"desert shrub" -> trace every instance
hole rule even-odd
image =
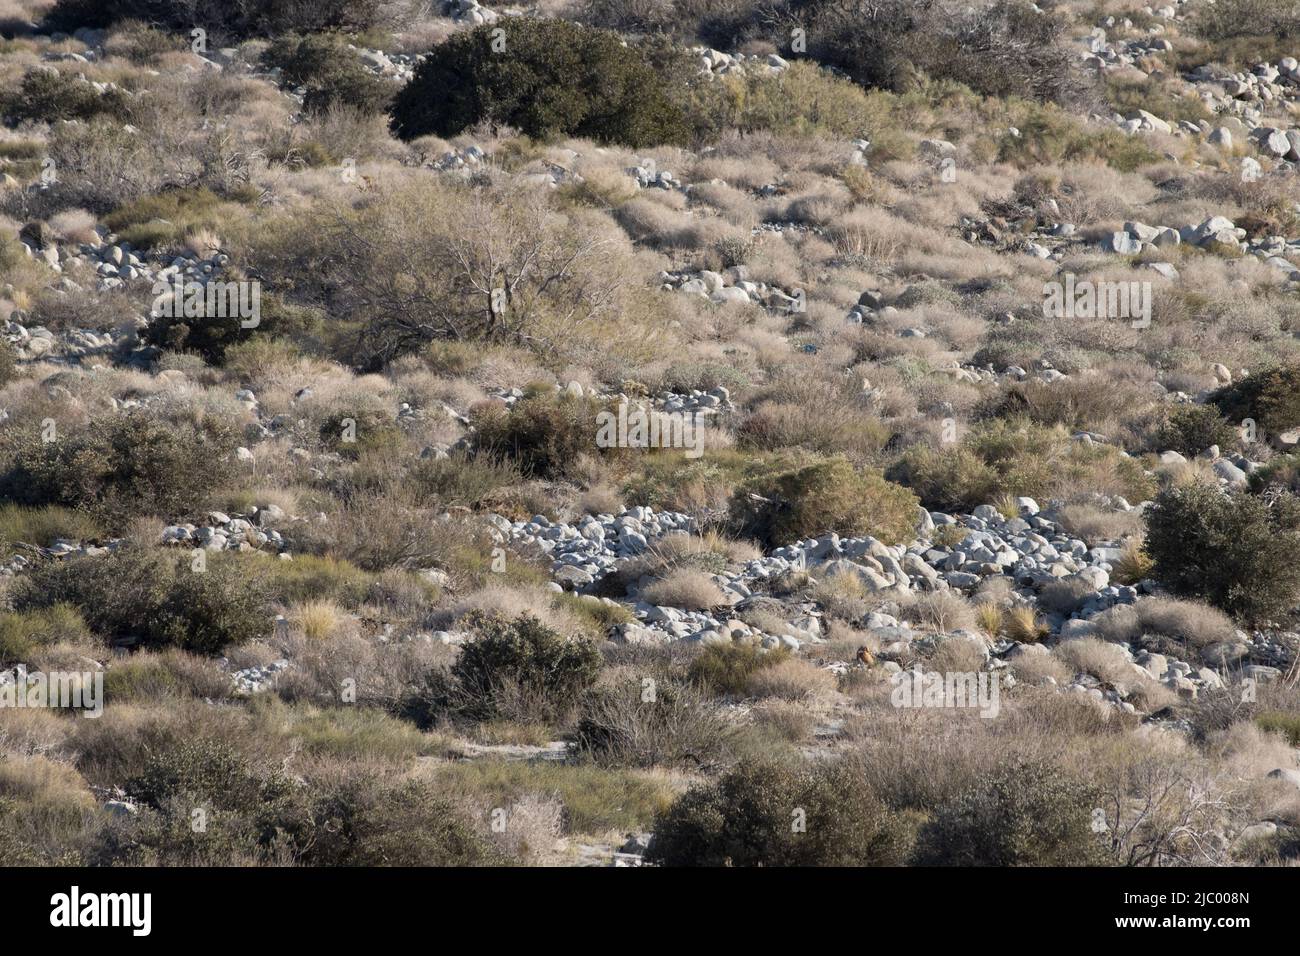
[[[776,665],[790,657],[789,651],[784,647],[766,650],[754,643],[743,642],[711,643],[692,661],[688,671],[688,681],[715,694],[742,696],[748,692],[751,679],[762,670]]]
[[[76,608],[67,604],[54,605],[21,612],[0,612],[0,662],[7,665],[25,661],[30,653],[38,647],[58,642],[73,642],[85,640],[90,637],[88,630]]]
[[[695,786],[656,819],[646,860],[668,866],[861,866],[902,864],[908,850],[909,832],[902,818],[886,809],[849,765],[825,762],[807,768],[745,762],[714,783]]]
[[[1049,629],[1032,607],[1022,605],[1010,609],[1001,623],[1006,637],[1011,640],[1021,643],[1036,643],[1049,634]]]
[[[292,561],[275,561],[267,570],[267,585],[270,595],[279,603],[286,606],[314,600],[331,599],[346,607],[356,607],[364,600],[375,582],[373,575],[342,559],[305,554],[297,554]]]
[[[1131,642],[1145,635],[1160,635],[1182,641],[1192,648],[1202,648],[1211,644],[1235,641],[1235,628],[1230,618],[1221,611],[1200,602],[1180,600],[1166,597],[1147,596],[1131,605],[1119,606],[1095,619],[1105,640]]]
[[[175,646],[198,653],[217,654],[224,646],[241,644],[268,634],[271,620],[264,584],[253,565],[214,554],[208,558],[206,571],[193,571],[190,559],[123,546],[108,555],[42,563],[25,576],[15,591],[15,609],[24,612],[66,604],[76,608],[94,633],[112,641],[138,642],[149,647]]]
[[[139,412],[93,421],[60,434],[57,441],[45,442],[38,428],[13,434],[4,450],[5,467],[0,476],[0,488],[9,499],[24,505],[61,505],[84,509],[110,517],[152,512],[172,519],[200,510],[230,473],[232,455],[239,437],[231,423],[209,416],[200,425],[186,422],[167,423]]]
[[[220,196],[209,188],[201,187],[168,188],[120,204],[105,215],[104,223],[123,239],[138,247],[152,247],[177,242],[191,232],[215,230],[235,212],[237,202],[248,197],[243,194],[229,197]]]
[[[608,687],[598,687],[584,694],[572,740],[578,751],[600,764],[648,768],[659,766],[697,766],[711,764],[721,756],[735,730],[713,703],[689,686],[665,679],[656,680],[652,695],[647,696],[645,683],[638,679],[630,679]]]
[[[49,547],[59,539],[82,540],[98,537],[101,531],[99,526],[88,514],[59,506],[47,506],[39,508],[30,508],[12,504],[0,505],[0,542],[10,545],[20,543]]]
[[[322,447],[349,460],[356,460],[368,454],[383,454],[400,449],[405,436],[390,412],[383,410],[362,408],[358,410],[344,408],[330,413],[321,422],[318,432]]]
[[[1200,35],[1212,40],[1224,40],[1236,38],[1256,38],[1272,36],[1282,39],[1291,39],[1300,29],[1300,3],[1295,0],[1220,0],[1216,3],[1199,6],[1192,16],[1192,28]]]
[[[1273,711],[1265,711],[1255,716],[1254,721],[1264,731],[1283,735],[1291,747],[1300,747],[1300,714],[1291,712]]]
[[[1216,405],[1182,405],[1170,413],[1157,432],[1155,440],[1159,450],[1173,450],[1190,457],[1197,455],[1213,445],[1224,449],[1234,447],[1239,437],[1238,433],[1220,416]]]
[[[228,352],[255,341],[292,338],[314,332],[319,324],[319,314],[311,309],[286,302],[278,296],[260,292],[255,321],[243,319],[239,316],[193,316],[160,314],[153,317],[141,336],[145,342],[160,349],[197,354],[210,364],[219,365],[224,364]]]
[[[999,0],[974,6],[948,0],[854,0],[848,3],[821,6],[807,30],[809,56],[842,69],[863,86],[903,89],[916,82],[918,75],[958,81],[985,95],[1062,101],[1074,99],[1082,89],[1068,45],[1068,20],[1017,0]]]
[[[427,784],[413,782],[376,786],[370,783],[346,782],[327,791],[313,802],[309,819],[315,825],[304,827],[297,842],[304,844],[303,864],[321,866],[473,866],[500,865],[507,862],[472,825],[464,812]]]
[[[1217,390],[1209,396],[1209,402],[1214,403],[1227,420],[1240,423],[1249,417],[1265,433],[1278,434],[1300,426],[1300,365],[1281,365],[1253,373],[1245,378]]]
[[[569,713],[582,695],[595,681],[601,665],[601,656],[592,641],[566,638],[529,614],[511,620],[475,612],[468,620],[476,636],[465,644],[449,672],[434,671],[424,686],[405,706],[405,713],[426,727],[442,715],[481,721],[517,716],[523,711],[536,719],[557,720]]]
[[[475,427],[474,446],[475,453],[496,460],[504,459],[513,462],[524,476],[530,478],[553,478],[562,476],[575,466],[580,455],[594,456],[600,449],[596,446],[598,402],[575,398],[566,394],[541,394],[519,400],[509,409],[496,405],[489,405],[477,410],[472,418]]]
[[[337,331],[340,357],[367,371],[377,371],[384,363],[444,340],[478,345],[485,341],[520,345],[545,353],[599,354],[633,347],[625,335],[639,323],[658,322],[631,283],[631,250],[627,238],[607,220],[586,209],[557,210],[546,191],[511,181],[489,185],[401,180],[356,203],[327,203],[317,212],[274,217],[250,240],[249,263],[285,291],[285,299],[333,316],[349,316]]]
[[[109,88],[101,92],[87,81],[74,75],[45,67],[30,70],[23,77],[18,89],[0,99],[0,113],[14,122],[30,121],[54,123],[63,120],[88,120],[100,114],[122,120],[130,114],[130,103],[123,91],[116,88]]]
[[[524,479],[516,465],[510,459],[497,459],[487,454],[467,454],[459,451],[442,458],[431,457],[419,460],[408,473],[407,478],[420,504],[443,507],[457,505],[473,507],[481,503],[484,498],[494,492],[519,484]]]
[[[368,72],[362,65],[355,51],[347,49],[342,35],[332,33],[282,37],[265,52],[264,59],[268,67],[280,67],[282,83],[290,86],[307,88],[303,106],[310,112],[323,113],[333,106],[344,105],[370,114],[385,111],[394,91],[392,84]]]
[[[730,389],[736,389],[748,386],[751,380],[743,371],[734,366],[711,362],[676,362],[668,367],[661,378],[660,385],[662,389],[679,392],[688,392],[692,390],[708,390],[721,386]]]
[[[46,22],[51,28],[69,32],[81,27],[101,28],[127,20],[140,20],[171,31],[184,32],[199,26],[214,35],[209,40],[275,36],[288,31],[314,32],[333,28],[363,30],[382,22],[385,5],[379,0],[177,0],[133,0],[107,5],[98,0],[59,0],[47,14]]]
[[[1146,500],[1155,488],[1136,459],[1128,458],[1112,446],[1071,441],[1065,428],[1041,426],[1022,418],[988,420],[977,425],[955,446],[944,448],[917,446],[909,450],[885,472],[888,477],[913,489],[928,508],[945,511],[967,511],[1005,496],[1060,497],[1089,492],[1119,494],[1136,501]]]
[[[686,568],[676,568],[660,579],[647,586],[642,593],[642,599],[656,605],[673,607],[699,611],[715,607],[725,602],[725,597],[719,587],[710,576],[702,571]]]
[[[7,385],[18,377],[18,372],[16,362],[16,354],[12,345],[6,340],[0,343],[0,389]]]
[[[744,134],[763,132],[792,136],[859,137],[883,128],[881,112],[860,87],[811,63],[796,62],[778,73],[749,72],[742,74],[728,74],[693,90],[689,116],[697,134],[704,138],[713,138],[729,130],[737,130]]]
[[[505,52],[493,50],[495,26],[487,25],[457,33],[433,49],[392,103],[392,131],[405,140],[429,134],[450,138],[483,121],[495,127],[509,126],[539,140],[564,135],[637,146],[685,142],[688,131],[681,109],[671,97],[672,76],[656,70],[647,56],[612,32],[589,28],[557,19],[516,18],[505,22]]]
[[[179,36],[155,29],[142,22],[123,21],[112,32],[105,44],[105,48],[111,55],[124,57],[138,64],[153,64],[164,54],[185,49],[185,44]]]
[[[1102,865],[1107,861],[1104,845],[1091,828],[1092,814],[1102,796],[1094,787],[1075,781],[1050,764],[1032,762],[1008,766],[941,807],[918,836],[914,862],[920,865],[975,866],[1079,866]]]
[[[139,772],[126,781],[125,788],[134,798],[159,809],[172,797],[184,796],[211,803],[218,808],[251,808],[270,795],[271,791],[282,788],[285,782],[273,776],[264,776],[255,770],[246,756],[225,742],[212,739],[176,741],[149,754]]]
[[[732,495],[728,521],[737,535],[752,537],[770,547],[831,532],[855,536],[872,535],[888,543],[906,542],[914,536],[918,501],[910,491],[885,479],[879,472],[857,469],[844,458],[830,458],[778,469],[750,479]]]
[[[1287,616],[1300,598],[1300,567],[1295,561],[1300,538],[1296,530],[1296,505],[1294,497],[1284,493],[1270,500],[1242,493],[1228,495],[1209,485],[1195,484],[1163,490],[1146,513],[1147,530],[1146,549],[1154,563],[1152,576],[1180,596],[1202,599],[1249,623]]]

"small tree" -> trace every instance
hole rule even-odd
[[[1178,595],[1202,599],[1250,623],[1279,619],[1292,611],[1300,597],[1300,535],[1296,531],[1299,506],[1295,497],[1281,491],[1265,496],[1226,494],[1209,485],[1197,484],[1163,491],[1146,512],[1146,550],[1155,563],[1151,575]]]
[[[683,112],[672,99],[673,74],[657,71],[648,56],[613,32],[584,27],[560,19],[513,18],[456,34],[432,50],[394,102],[391,111],[393,132],[406,141],[429,133],[449,138],[480,122],[512,127],[535,139],[575,136],[637,147],[686,141],[690,131]]]

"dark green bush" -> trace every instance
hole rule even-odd
[[[886,480],[879,472],[857,469],[844,458],[833,458],[790,466],[750,479],[732,495],[728,521],[737,534],[755,538],[767,546],[778,546],[831,532],[855,536],[872,535],[888,543],[906,542],[914,537],[918,500],[909,490]]]
[[[967,866],[1104,866],[1110,861],[1101,835],[1093,831],[1094,812],[1102,796],[1096,788],[1071,778],[1058,767],[1042,762],[1028,762],[1008,766],[940,808],[919,834],[914,859],[918,865]]]
[[[1300,506],[1296,498],[1284,492],[1267,498],[1243,493],[1226,494],[1213,486],[1197,484],[1163,490],[1146,513],[1147,535],[1145,549],[1155,564],[1150,575],[1180,596],[1204,600],[1249,623],[1277,620],[1289,615],[1300,598],[1300,533],[1296,531]]]
[[[522,715],[544,721],[561,719],[573,709],[584,692],[594,684],[601,666],[601,655],[591,640],[566,638],[528,614],[509,620],[476,612],[468,619],[476,637],[465,644],[450,671],[431,672],[424,688],[404,704],[404,713],[426,727],[444,716],[479,721]]]
[[[209,416],[199,425],[187,422],[163,422],[140,412],[92,421],[46,442],[36,427],[11,434],[3,452],[4,470],[0,475],[0,492],[14,502],[29,505],[62,505],[84,509],[109,517],[131,517],[144,513],[174,519],[202,510],[210,495],[231,475],[231,457],[240,436],[230,423]]]
[[[335,105],[349,106],[369,114],[385,111],[396,89],[392,84],[368,72],[359,60],[356,51],[347,49],[344,38],[337,33],[284,37],[267,50],[264,60],[268,66],[281,68],[281,82],[290,87],[306,86],[304,105],[309,112],[323,112]]]
[[[1173,450],[1189,457],[1197,455],[1214,444],[1222,450],[1234,447],[1240,437],[1230,424],[1221,417],[1215,405],[1183,405],[1172,411],[1158,431],[1156,437],[1157,450]]]
[[[206,571],[191,570],[191,557],[123,546],[109,555],[43,563],[24,576],[15,591],[15,610],[26,611],[63,604],[73,605],[95,633],[110,640],[137,641],[148,647],[175,646],[198,653],[215,654],[228,645],[237,645],[269,634],[271,615],[265,585],[250,563],[214,553],[208,556]]]
[[[563,20],[513,17],[499,23],[456,33],[433,49],[392,103],[390,123],[395,134],[407,140],[430,134],[450,138],[483,121],[495,128],[508,126],[538,140],[570,135],[637,147],[685,142],[690,133],[683,111],[673,100],[674,77],[656,69],[649,58],[614,32],[583,27]],[[504,31],[504,51],[492,49],[500,30]]]
[[[52,123],[62,120],[87,120],[99,114],[119,119],[126,119],[130,112],[130,102],[121,89],[111,88],[101,93],[88,82],[70,74],[44,67],[30,70],[24,75],[18,89],[0,99],[0,113],[17,123],[26,120]]]
[[[1261,432],[1274,435],[1300,427],[1300,365],[1282,365],[1255,373],[1237,382],[1222,387],[1210,395],[1209,401],[1217,406],[1227,420],[1237,425],[1247,418],[1253,419]]]
[[[549,479],[563,476],[577,464],[579,456],[595,457],[601,451],[596,444],[599,403],[588,399],[578,399],[565,394],[545,393],[521,399],[508,409],[498,405],[490,405],[476,410],[472,416],[475,425],[474,450],[477,456],[497,461],[512,460],[524,477]]]
[[[693,787],[656,819],[646,860],[668,866],[879,866],[902,865],[910,848],[909,829],[904,819],[885,808],[849,764],[821,763],[805,768],[763,763],[743,763],[716,782]]]
[[[290,339],[315,332],[319,324],[319,314],[311,308],[288,303],[279,297],[262,292],[260,296],[257,324],[247,328],[239,317],[196,317],[154,315],[142,335],[144,342],[157,348],[177,352],[194,352],[210,364],[221,365],[225,360],[227,351],[234,346],[255,340]]]

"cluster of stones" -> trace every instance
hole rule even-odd
[[[790,66],[789,62],[777,54],[773,53],[762,55],[729,54],[721,51],[704,47],[695,47],[691,50],[698,58],[701,74],[713,77],[736,73],[743,73],[755,70],[770,72],[782,72]]]
[[[210,550],[253,551],[263,550],[278,553],[287,558],[285,538],[273,526],[284,522],[286,516],[282,509],[272,503],[253,510],[249,516],[232,516],[216,511],[209,512],[201,524],[187,523],[170,525],[164,528],[161,535],[161,542],[166,545]]]
[[[253,666],[230,672],[230,676],[234,691],[238,695],[248,696],[274,689],[275,681],[278,675],[290,667],[290,662],[286,659],[279,659],[262,666]],[[217,663],[221,668],[228,670],[230,663],[227,658],[220,658]]]
[[[475,26],[490,23],[494,23],[499,19],[499,15],[494,11],[481,5],[477,0],[447,0],[444,6],[445,14],[457,22]]]
[[[801,309],[800,298],[781,289],[763,282],[754,282],[748,279],[749,272],[744,265],[728,267],[721,272],[709,270],[673,272],[664,271],[659,274],[660,289],[706,298],[717,304],[760,305],[766,308],[791,313]]]

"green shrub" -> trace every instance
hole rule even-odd
[[[512,620],[476,613],[468,620],[476,635],[465,644],[449,672],[432,671],[423,690],[406,703],[405,713],[426,727],[440,716],[456,716],[478,722],[525,713],[539,720],[559,720],[574,708],[581,696],[595,681],[601,666],[601,655],[591,640],[566,638],[528,614]]]
[[[1259,494],[1266,493],[1271,489],[1281,489],[1300,496],[1300,455],[1293,453],[1275,457],[1264,464],[1257,470],[1249,475],[1249,486],[1252,492]]]
[[[901,865],[909,850],[909,831],[902,817],[890,812],[870,791],[861,776],[846,764],[825,762],[804,768],[745,762],[714,783],[694,786],[656,819],[646,861],[668,866],[880,866]]]
[[[329,451],[336,453],[349,460],[356,460],[366,454],[381,454],[399,449],[404,441],[404,434],[388,411],[367,409],[355,410],[343,409],[332,413],[323,420],[318,432],[322,446]]]
[[[1300,714],[1292,712],[1269,711],[1256,715],[1255,722],[1263,731],[1281,734],[1292,747],[1300,747]]]
[[[408,474],[408,479],[415,493],[417,502],[428,506],[447,507],[457,505],[474,507],[491,493],[521,483],[522,475],[510,460],[498,460],[487,454],[469,455],[459,451],[442,458],[430,457],[417,461]]]
[[[395,91],[392,84],[368,72],[361,63],[355,50],[348,50],[342,35],[332,33],[284,37],[271,46],[264,56],[266,65],[282,69],[281,81],[286,85],[307,87],[303,105],[308,112],[326,112],[331,106],[344,105],[371,114],[384,112]]]
[[[498,25],[487,25],[456,33],[430,52],[409,83],[397,95],[391,109],[393,132],[407,141],[431,133],[448,139],[483,121],[494,127],[510,126],[537,140],[569,135],[638,147],[686,141],[689,133],[683,113],[671,97],[673,78],[657,70],[643,53],[612,32],[587,28],[563,20],[512,17]],[[504,30],[505,50],[493,50],[497,30]]]
[[[152,317],[142,336],[146,343],[167,351],[195,353],[210,364],[220,365],[226,362],[228,352],[238,356],[238,348],[252,342],[294,338],[315,333],[320,323],[319,314],[311,308],[288,303],[280,297],[260,291],[255,325],[248,325],[238,316],[212,316],[192,317],[160,314]],[[167,234],[158,231],[146,245],[165,244],[175,238],[175,228],[167,226]]]
[[[688,673],[688,679],[697,686],[716,694],[742,696],[747,693],[750,680],[759,671],[782,662],[790,656],[788,649],[782,647],[766,651],[756,644],[744,642],[710,644],[692,661]]]
[[[89,515],[63,507],[53,506],[30,508],[12,504],[0,505],[0,541],[7,545],[18,543],[30,544],[42,547],[50,547],[57,539],[82,540],[98,537],[102,530]]]
[[[54,123],[63,120],[87,120],[99,114],[125,120],[130,114],[130,102],[121,89],[111,88],[101,92],[84,79],[46,67],[29,70],[24,76],[17,90],[0,99],[0,112],[15,122],[30,121]]]
[[[109,640],[138,641],[146,647],[178,647],[198,653],[215,654],[228,645],[237,645],[269,634],[271,618],[264,582],[250,563],[214,553],[207,557],[207,570],[193,571],[190,558],[124,546],[109,555],[48,562],[37,566],[17,583],[14,602],[16,611],[25,612],[66,604],[75,607],[95,633]]]
[[[1163,490],[1145,514],[1147,528],[1146,551],[1154,562],[1151,575],[1177,595],[1204,600],[1249,623],[1280,619],[1289,614],[1300,598],[1300,566],[1295,559],[1300,550],[1300,535],[1297,531],[1297,499],[1285,492],[1270,500],[1243,493],[1227,494],[1212,486],[1197,484]]]
[[[305,554],[295,554],[293,561],[273,561],[267,571],[267,583],[269,592],[276,601],[285,606],[317,600],[334,600],[344,607],[355,608],[365,599],[375,581],[375,576],[342,559]]]
[[[594,456],[601,451],[596,444],[598,403],[589,399],[578,399],[565,394],[541,394],[521,399],[508,409],[498,405],[490,405],[476,410],[472,417],[476,430],[474,434],[474,453],[494,461],[508,460],[514,463],[524,477],[549,479],[563,476],[573,468],[581,455]]]
[[[1044,763],[1024,763],[1007,767],[940,808],[918,837],[914,862],[920,865],[969,866],[1102,866],[1109,860],[1101,837],[1092,830],[1093,812],[1102,797],[1097,789],[1068,777],[1057,767]]]
[[[1213,445],[1226,449],[1234,447],[1239,439],[1238,433],[1220,415],[1215,405],[1183,405],[1171,412],[1156,434],[1157,450],[1173,450],[1189,457],[1196,456]]]
[[[1227,420],[1238,424],[1248,418],[1253,420],[1262,432],[1276,434],[1300,427],[1300,365],[1284,365],[1256,372],[1237,382],[1222,387],[1209,396],[1209,401],[1217,406]]]
[[[7,665],[26,661],[29,654],[38,647],[59,642],[74,642],[87,640],[91,635],[76,608],[67,604],[55,604],[49,607],[37,608],[21,612],[0,612],[0,663]]]
[[[914,537],[918,501],[910,491],[885,479],[877,472],[857,469],[842,457],[789,466],[751,479],[734,492],[728,518],[735,533],[755,538],[767,546],[777,546],[831,532],[856,536],[872,535],[890,544],[908,541]]]
[[[166,423],[140,412],[93,421],[57,435],[54,441],[46,442],[35,427],[12,435],[5,449],[6,468],[0,475],[0,489],[10,499],[24,505],[62,505],[84,509],[108,517],[132,517],[144,512],[174,518],[199,511],[231,473],[231,457],[240,437],[231,423],[209,416],[199,425],[186,422]]]
[[[988,420],[975,426],[958,445],[942,448],[915,446],[886,471],[888,477],[913,489],[930,510],[967,511],[1005,496],[1062,497],[1092,492],[1121,495],[1133,501],[1148,500],[1155,487],[1137,459],[1124,456],[1117,447],[1073,441],[1064,427],[1045,427],[1022,418]]]

